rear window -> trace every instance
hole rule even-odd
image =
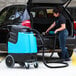
[[[33,18],[33,28],[36,29],[41,33],[46,31],[48,27],[52,24],[54,19],[53,14],[53,9],[51,8],[42,8],[40,9],[36,8],[38,9],[32,9],[31,14],[32,12]]]
[[[33,18],[43,18],[41,17],[46,18],[54,16],[53,15],[53,9],[35,9],[37,10],[32,10],[31,12],[33,16]]]

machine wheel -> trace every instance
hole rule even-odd
[[[35,68],[38,68],[38,64],[37,61],[34,65]]]
[[[25,63],[25,68],[28,69],[29,69],[30,65],[27,63]]]
[[[15,62],[13,56],[9,55],[6,57],[6,58],[5,62],[8,68],[9,67],[10,68],[14,66]]]
[[[73,52],[73,50],[68,50],[69,56],[70,58],[72,56]],[[58,56],[61,57],[61,53],[62,52],[58,53]]]
[[[25,63],[24,62],[20,62],[19,64],[21,67],[25,67]]]

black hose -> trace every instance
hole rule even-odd
[[[36,33],[36,35],[37,33],[39,37],[43,46],[42,50],[43,48],[43,55],[42,53],[43,61],[44,65],[49,68],[63,68],[68,66],[68,63],[63,62],[63,60],[60,60],[60,62],[56,61],[56,62],[51,61],[50,63],[53,63],[64,64],[63,66],[51,66],[47,65],[46,60],[45,62],[44,50],[45,44],[44,46],[44,42],[43,35],[42,37],[38,31],[34,29],[29,29],[32,31]],[[52,55],[54,54],[54,52],[53,50],[51,57],[52,59]],[[55,50],[55,47],[54,48]]]

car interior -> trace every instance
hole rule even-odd
[[[34,8],[36,9],[32,9],[31,14],[32,12],[33,20],[33,28],[36,29],[41,33],[46,31],[49,26],[53,23],[54,19],[53,12],[53,8],[40,8],[42,9],[38,8]],[[71,20],[68,16],[66,12],[64,10],[62,13],[66,18],[66,26],[69,33],[69,37],[70,36],[74,35],[72,33],[73,29],[72,31],[73,25],[73,24]],[[55,30],[55,29],[56,28],[52,29]]]

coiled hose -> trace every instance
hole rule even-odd
[[[43,52],[42,52],[43,62],[46,67],[48,67],[48,68],[64,68],[64,67],[68,67],[68,63],[65,63],[63,60],[60,59],[60,61],[55,61],[55,62],[52,61],[48,63],[57,63],[57,64],[63,64],[63,66],[50,66],[47,63],[45,59],[44,53],[46,53],[44,51],[45,44],[44,44],[44,39],[42,35],[40,35],[40,33],[36,30],[35,29],[30,29],[30,31],[32,31],[35,32],[39,37],[41,41],[43,47],[42,50],[43,50]],[[53,50],[51,55],[50,58],[52,58],[52,55],[54,54],[54,51]],[[54,45],[55,46],[55,45]],[[54,47],[55,48],[55,47]]]

